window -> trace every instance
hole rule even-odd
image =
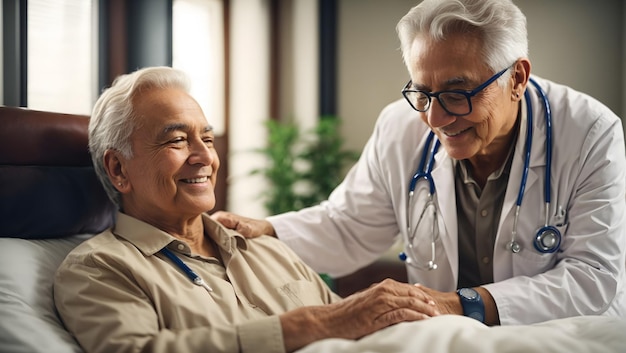
[[[225,123],[224,118],[225,110],[224,37],[223,5],[222,0],[174,0],[173,5],[173,67],[185,71],[192,78],[192,95],[198,102],[217,136],[223,135],[225,131]]]
[[[27,11],[27,51],[27,106],[32,109],[87,115],[91,113],[91,109],[97,95],[97,39],[96,0],[29,0]]]

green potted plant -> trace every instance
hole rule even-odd
[[[255,151],[267,157],[268,163],[265,168],[256,169],[252,173],[262,175],[269,183],[268,188],[263,193],[265,207],[269,214],[276,214],[296,210],[316,204],[326,199],[332,190],[341,182],[347,167],[358,159],[358,153],[343,149],[343,139],[339,132],[340,120],[333,116],[323,116],[313,129],[302,132],[294,122],[281,122],[274,120],[267,121],[266,126],[268,134],[268,145],[264,148]]]
[[[305,145],[304,150],[297,156],[308,164],[308,168],[300,174],[300,178],[308,182],[310,186],[310,191],[302,199],[302,203],[306,206],[317,204],[326,199],[343,178],[347,167],[352,165],[358,159],[359,153],[343,148],[344,141],[339,132],[340,122],[338,118],[331,116],[324,116],[319,121],[317,125],[309,134],[310,140]]]
[[[270,184],[268,188],[262,192],[265,208],[271,214],[277,214],[292,210],[296,207],[300,206],[298,197],[294,191],[294,186],[300,177],[293,167],[296,157],[293,151],[299,141],[300,135],[298,127],[292,123],[282,123],[275,120],[269,120],[265,123],[268,134],[268,143],[266,147],[255,151],[264,155],[268,161],[266,167],[253,170],[251,174],[261,174]]]

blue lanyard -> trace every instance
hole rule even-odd
[[[176,266],[180,268],[195,285],[203,287],[210,293],[214,290],[196,273],[190,268],[177,256],[170,250],[166,248],[162,248],[160,252],[170,259]]]

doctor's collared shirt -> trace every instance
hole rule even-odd
[[[454,161],[455,167],[455,193],[457,206],[458,228],[459,265],[458,288],[469,287],[475,287],[493,282],[493,258],[496,235],[506,191],[515,148],[515,141],[510,147],[504,164],[489,176],[484,187],[480,187],[469,171],[471,167],[468,160]]]
[[[339,300],[314,271],[309,268],[290,250],[276,238],[262,237],[249,240],[234,232],[224,228],[203,214],[205,233],[211,236],[218,246],[223,263],[216,258],[208,258],[191,254],[188,244],[152,226],[119,212],[116,226],[84,242],[71,252],[57,271],[54,289],[55,304],[64,323],[86,352],[212,352],[284,352],[284,343],[278,315],[301,306],[326,304]],[[214,290],[209,293],[205,288],[193,284],[183,271],[160,252],[166,246]]]

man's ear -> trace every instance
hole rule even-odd
[[[104,161],[104,166],[107,174],[110,180],[114,186],[120,193],[124,193],[126,191],[130,189],[130,184],[127,178],[124,162],[126,161],[121,157],[119,152],[114,150],[106,150],[103,157]]]
[[[513,72],[512,79],[512,99],[517,101],[521,99],[521,97],[525,91],[527,85],[530,77],[531,67],[530,61],[526,58],[521,58],[514,64],[512,68]]]

